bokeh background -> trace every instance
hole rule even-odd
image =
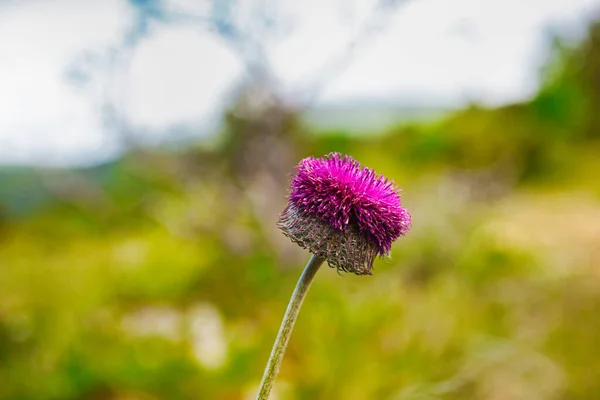
[[[308,255],[291,243],[275,228],[292,168],[302,157],[342,151],[395,180],[403,189],[403,204],[413,213],[413,230],[395,244],[390,258],[376,261],[374,276],[341,275],[326,267],[320,271],[302,310],[277,381],[273,399],[416,399],[561,400],[600,399],[600,26],[597,1],[335,1],[201,0],[21,1],[0,1],[0,399],[122,400],[252,399],[289,297]]]

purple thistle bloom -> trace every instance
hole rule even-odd
[[[364,167],[350,156],[343,156],[338,153],[332,153],[323,158],[308,157],[300,161],[292,178],[288,204],[279,219],[278,226],[291,240],[327,262],[330,266],[342,271],[350,272],[360,275],[371,274],[374,258],[389,254],[393,242],[408,231],[411,225],[411,217],[408,211],[401,206],[400,194],[394,183],[381,175],[377,175],[374,170]]]

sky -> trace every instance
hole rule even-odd
[[[245,76],[239,53],[200,24],[166,24],[154,19],[146,25],[147,35],[132,44],[123,40],[141,20],[134,1],[118,0],[89,1],[73,0],[0,0],[0,164],[68,166],[92,164],[114,157],[120,150],[113,127],[102,118],[103,101],[113,98],[129,129],[143,136],[160,138],[176,126],[213,128],[233,89]],[[550,31],[575,40],[583,36],[588,21],[600,11],[600,0],[410,0],[378,22],[382,26],[356,54],[327,79],[315,105],[370,100],[393,100],[406,105],[412,104],[457,107],[475,101],[491,105],[499,105],[526,99],[536,92],[539,69],[547,56]],[[280,0],[277,4],[283,34],[275,40],[263,40],[267,57],[285,93],[295,93],[322,76],[323,67],[344,49],[369,15],[374,0]],[[202,13],[208,10],[209,0],[162,0],[183,13]],[[129,43],[132,50],[123,55],[114,51],[125,43]],[[252,4],[252,0],[239,0],[244,5]]]

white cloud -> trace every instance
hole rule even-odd
[[[470,99],[479,99],[496,104],[527,98],[536,88],[537,68],[542,59],[543,29],[551,23],[579,27],[581,18],[594,5],[599,6],[599,1],[583,0],[489,0],[483,2],[479,0],[419,0],[408,3],[393,20],[386,34],[376,40],[371,48],[363,52],[346,72],[328,88],[323,97],[323,101],[335,101],[351,96],[373,97],[382,96],[391,96],[422,100],[427,98],[445,101],[464,102]]]
[[[154,33],[152,37],[139,45],[132,57],[128,80],[125,91],[127,98],[127,111],[134,124],[155,129],[165,129],[175,123],[194,123],[221,106],[223,93],[230,87],[242,70],[236,55],[206,34],[202,35],[198,33],[198,29],[186,28],[165,28]]]
[[[98,153],[110,151],[111,146],[100,126],[97,113],[92,104],[86,103],[65,80],[65,70],[74,57],[82,51],[111,43],[117,40],[131,20],[130,10],[123,1],[107,0],[102,2],[60,1],[23,3],[4,9],[0,16],[0,98],[0,163],[15,163],[36,161],[44,163],[62,163],[66,161],[81,161]]]

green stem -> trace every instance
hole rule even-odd
[[[308,262],[301,276],[291,297],[277,336],[260,385],[256,400],[267,400],[271,391],[282,361],[286,347],[290,337],[302,303],[316,273],[323,262],[323,260],[313,255]]]

